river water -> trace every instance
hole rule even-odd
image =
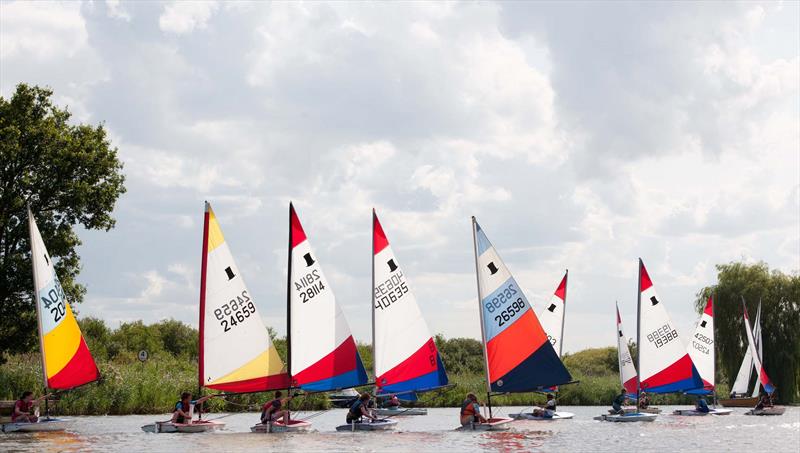
[[[734,409],[734,413],[726,416],[682,417],[661,414],[653,423],[612,423],[595,421],[591,418],[606,410],[602,407],[564,407],[558,409],[577,414],[573,420],[547,421],[516,421],[507,432],[455,432],[458,409],[430,409],[427,416],[400,417],[396,430],[391,432],[335,432],[335,426],[344,422],[345,410],[335,409],[312,418],[315,431],[307,433],[283,434],[251,434],[249,428],[259,416],[253,413],[238,413],[221,418],[227,424],[224,430],[201,434],[154,434],[141,432],[142,425],[170,417],[149,415],[73,417],[78,419],[69,432],[24,434],[16,433],[0,434],[0,451],[114,451],[124,453],[133,451],[168,452],[185,451],[211,453],[234,451],[346,451],[367,452],[374,451],[433,452],[456,451],[652,451],[660,452],[681,450],[703,452],[729,451],[774,452],[800,452],[800,407],[789,407],[784,415],[771,417],[744,416],[745,409]],[[501,416],[522,408],[500,408],[494,413]],[[669,413],[676,407],[662,406],[664,413]],[[226,414],[206,414],[206,418],[216,418]],[[299,412],[295,415],[299,418],[310,414]]]

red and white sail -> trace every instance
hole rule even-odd
[[[758,389],[758,385],[760,384],[768,394],[772,394],[775,390],[775,388],[771,382],[763,366],[761,355],[757,349],[755,343],[755,338],[751,329],[745,304],[743,300],[743,313],[750,352],[753,357],[754,364],[758,372],[758,380],[755,388]]]
[[[693,335],[689,340],[688,351],[697,372],[702,380],[703,384],[702,390],[713,391],[715,387],[715,343],[714,328],[713,305],[713,298],[709,296],[706,306]]]
[[[656,293],[654,286],[641,259],[639,263],[639,357],[639,370],[642,389],[648,392],[658,393],[679,392],[702,387],[702,381],[693,368],[692,361],[682,341],[667,312],[663,302]]]
[[[448,381],[439,353],[405,275],[395,255],[377,216],[373,209],[373,311],[374,333],[374,359],[377,393],[397,393],[427,390],[447,385]]]
[[[227,392],[254,392],[289,387],[289,382],[287,371],[270,338],[253,299],[235,262],[216,217],[209,203],[205,203],[203,253],[201,276],[199,377],[201,386]]]
[[[623,387],[629,395],[637,396],[637,374],[628,345],[627,339],[624,334],[619,309],[617,304],[616,310],[618,351],[618,361],[621,383]]]
[[[292,204],[290,204],[290,265],[288,285],[290,318],[289,332],[290,370],[293,385],[308,391],[326,391],[362,385],[367,382],[367,376],[348,323],[336,300],[335,296],[314,252]]]
[[[567,290],[568,271],[566,271],[560,283],[554,293],[545,307],[540,311],[539,318],[541,324],[547,334],[548,339],[560,358],[563,348],[563,332],[565,312],[565,306]]]

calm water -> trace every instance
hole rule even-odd
[[[429,409],[429,416],[402,417],[395,432],[335,432],[335,426],[344,420],[345,410],[332,410],[312,419],[316,431],[303,434],[250,434],[249,427],[258,418],[257,414],[236,414],[222,418],[228,424],[223,431],[201,434],[153,434],[141,432],[140,426],[156,420],[165,420],[167,416],[130,416],[78,417],[70,433],[0,434],[0,451],[116,451],[120,453],[131,451],[197,451],[211,453],[234,451],[417,451],[513,451],[659,451],[692,450],[705,452],[726,451],[797,452],[800,445],[800,407],[789,407],[783,416],[771,417],[744,416],[745,409],[736,409],[729,416],[685,417],[662,415],[653,423],[610,423],[591,420],[606,408],[565,406],[559,409],[576,413],[575,419],[549,422],[525,421],[513,422],[511,431],[484,433],[453,431],[457,423],[457,409]],[[503,415],[517,410],[502,407],[496,414]],[[216,418],[221,414],[208,414],[207,418]],[[666,413],[675,407],[663,406]]]

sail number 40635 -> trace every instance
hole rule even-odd
[[[381,284],[376,285],[374,289],[375,301],[375,308],[383,310],[402,298],[409,290],[404,278],[402,271],[398,270]]]
[[[256,308],[245,290],[235,299],[231,299],[229,302],[214,310],[215,317],[219,321],[225,332],[229,331],[235,326],[242,322],[247,318],[256,313]]]
[[[41,296],[41,300],[45,310],[49,310],[54,319],[54,322],[58,323],[65,316],[65,295],[63,289],[57,279],[54,288],[50,289],[46,295]]]

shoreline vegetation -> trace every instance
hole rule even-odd
[[[65,415],[106,415],[159,414],[168,412],[183,391],[197,392],[197,334],[194,328],[173,319],[145,326],[141,321],[123,324],[112,331],[100,319],[86,318],[80,321],[81,328],[100,369],[101,380],[59,395],[52,412]],[[562,386],[559,392],[559,405],[608,405],[620,389],[616,347],[588,349],[564,356],[564,363],[578,383]],[[447,339],[437,335],[436,341],[450,378],[451,387],[421,394],[417,402],[409,405],[424,407],[459,407],[466,393],[485,394],[482,348],[479,341],[466,338]],[[0,369],[0,399],[15,400],[23,390],[31,390],[38,394],[42,388],[40,353],[25,353],[8,356]],[[242,412],[255,410],[272,396],[271,392],[227,396],[226,400],[214,398],[205,403],[204,412]],[[526,406],[545,403],[545,394],[526,393],[492,396],[493,406]],[[291,403],[292,410],[322,410],[332,407],[326,394],[311,394],[295,398]],[[652,395],[653,404],[693,404],[693,397],[682,395]],[[370,345],[359,344],[358,348],[367,369],[372,369],[372,354]],[[273,338],[281,357],[285,357],[286,342],[281,338]],[[148,350],[149,358],[144,364],[136,358],[139,350]],[[727,395],[727,385],[718,386],[720,396]],[[372,392],[372,387],[363,387],[356,390]],[[216,393],[205,389],[202,394]]]

